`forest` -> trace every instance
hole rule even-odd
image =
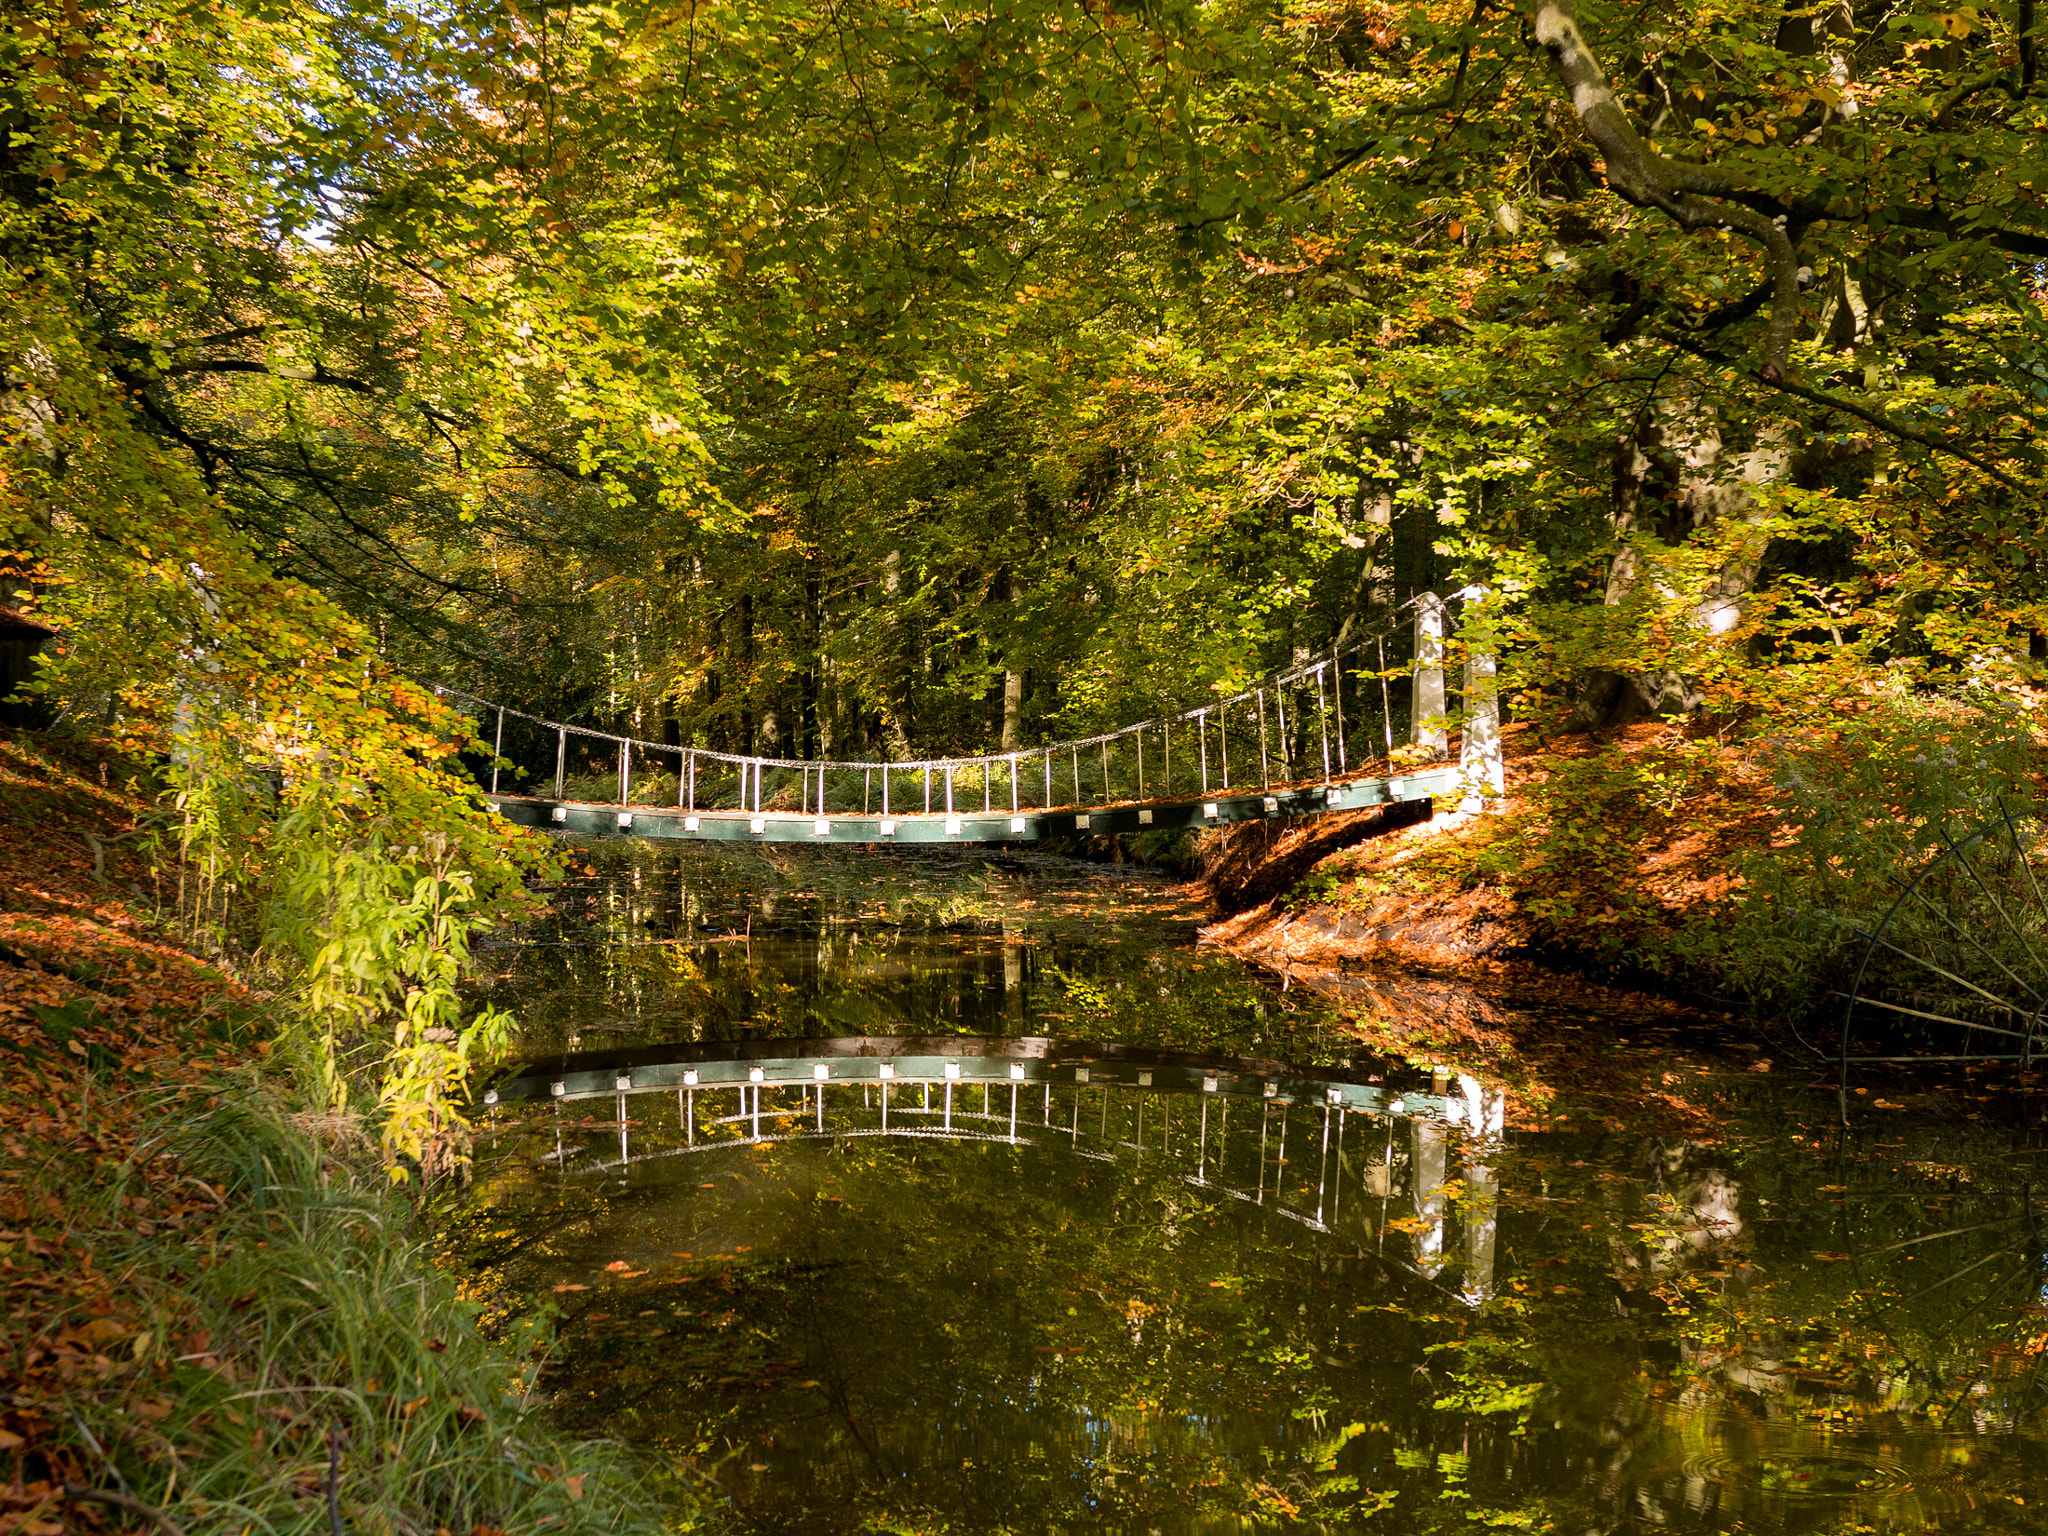
[[[37,684],[58,713],[162,750],[179,731],[222,737],[184,762],[323,762],[287,798],[342,778],[405,780],[461,824],[459,786],[374,757],[480,724],[435,714],[410,690],[441,682],[548,717],[671,743],[808,760],[1018,749],[1236,689],[1425,590],[1491,591],[1511,710],[1546,732],[1676,718],[1764,742],[1835,731],[1872,701],[1988,704],[1993,737],[2032,717],[2044,626],[2035,416],[2042,408],[2038,57],[2033,8],[1704,5],[1673,15],[1484,0],[1465,6],[614,7],[296,5],[21,9],[9,29],[5,247],[9,591],[60,634]]]
[[[492,815],[493,755],[514,791],[542,784],[554,746],[499,737],[436,689],[675,748],[812,761],[1022,752],[1221,698],[1401,617],[1421,594],[1484,593],[1484,621],[1450,650],[1495,656],[1509,735],[1508,797],[1425,842],[1379,843],[1245,877],[1270,959],[1318,912],[1380,932],[1445,913],[1437,956],[1520,959],[1829,1036],[1842,990],[1940,964],[1953,992],[1889,1009],[2035,1043],[2039,817],[2048,655],[2048,93],[2035,0],[1687,0],[831,0],[3,0],[0,15],[0,587],[11,832],[0,1019],[62,1069],[89,1063],[108,961],[35,959],[100,900],[154,915],[78,922],[152,936],[150,1000],[205,1021],[222,1053],[273,1049],[296,1116],[354,1146],[367,1202],[461,1183],[473,1155],[478,1073],[515,1054],[521,1021],[475,984],[586,855]],[[219,1170],[291,1162],[307,1202],[328,1200],[311,1143],[259,1114],[189,1155]],[[1900,876],[1977,839],[2010,852],[1991,886],[1962,858],[1894,928],[1905,962],[1858,947],[1901,911]],[[1229,855],[1163,840],[1080,852],[1217,871]],[[65,796],[91,813],[63,842],[75,903],[39,830]],[[0,1425],[0,1456],[66,1430],[55,1416]],[[597,800],[612,766],[594,751],[563,766]],[[35,1536],[46,1506],[21,1504],[0,1525]],[[125,1492],[98,1507],[148,1522],[153,1505]],[[361,1376],[334,1341],[318,1370]]]
[[[1483,583],[1511,597],[1516,689],[1575,702],[1583,725],[1689,710],[1739,717],[1846,690],[2024,682],[2039,646],[2043,525],[2035,504],[2042,226],[2033,10],[1712,5],[1669,16],[1570,5],[725,8],[350,5],[18,9],[10,21],[5,229],[11,581],[67,638],[54,687],[70,711],[158,730],[195,645],[230,679],[295,666],[437,681],[649,736],[805,757],[1025,743],[1253,673],[1420,589]]]

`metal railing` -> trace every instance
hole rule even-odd
[[[498,795],[508,719],[553,734],[553,797],[565,795],[571,739],[604,744],[617,752],[617,805],[631,805],[635,771],[651,760],[674,760],[678,809],[750,812],[791,809],[779,803],[794,782],[797,815],[947,815],[978,813],[1042,811],[1165,800],[1175,796],[1329,781],[1386,761],[1396,748],[1397,694],[1411,716],[1398,735],[1410,736],[1422,698],[1447,710],[1443,663],[1446,600],[1428,592],[1388,610],[1367,634],[1344,638],[1228,697],[1170,712],[1110,731],[1012,751],[904,760],[786,758],[664,743],[549,719],[437,684],[436,694],[495,716],[489,793]],[[1434,690],[1410,686],[1418,671],[1436,678]],[[1428,615],[1433,611],[1436,656],[1429,656]],[[1443,729],[1432,725],[1427,739],[1441,747]]]

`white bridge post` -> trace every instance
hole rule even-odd
[[[1459,810],[1473,812],[1485,809],[1505,792],[1495,646],[1486,607],[1487,590],[1476,585],[1465,590],[1466,604],[1461,632],[1467,640],[1460,761],[1462,797]]]
[[[1414,624],[1415,652],[1411,716],[1412,743],[1427,748],[1433,757],[1442,758],[1448,747],[1444,664],[1445,604],[1437,594],[1428,591],[1416,597]]]

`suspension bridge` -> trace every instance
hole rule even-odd
[[[842,843],[990,843],[1163,830],[1361,809],[1449,797],[1472,805],[1502,789],[1498,706],[1493,656],[1456,642],[1451,619],[1484,594],[1470,588],[1449,598],[1424,593],[1243,690],[1099,734],[1006,752],[909,760],[810,760],[743,754],[642,739],[546,718],[447,687],[435,692],[473,713],[492,743],[486,802],[495,813],[522,825],[586,836]],[[579,788],[601,774],[608,798],[571,793],[572,747],[584,767]],[[1453,648],[1464,652],[1460,668],[1448,665]],[[1448,760],[1455,726],[1459,756]]]

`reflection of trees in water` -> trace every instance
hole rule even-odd
[[[1560,1228],[1584,1242],[1541,1242],[1552,1229],[1516,1227],[1511,1241],[1561,1296],[1516,1317],[1483,1311],[1488,1326],[1467,1343],[1472,1389],[1537,1379],[1549,1385],[1535,1418],[1559,1415],[1551,1437],[1533,1430],[1532,1442],[1586,1446],[1582,1490],[1549,1508],[1560,1520],[1611,1520],[1628,1508],[1654,1523],[1703,1518],[1715,1526],[1767,1518],[1789,1529],[1918,1528],[2038,1486],[2044,1406],[2039,1356],[2026,1356],[2027,1329],[2044,1334],[2038,1240],[2024,1237],[2023,1196],[2001,1196],[2012,1208],[1968,1231],[1946,1214],[1949,1174],[1996,1168],[1984,1144],[1934,1178],[1902,1157],[1829,1160],[1780,1145],[1742,1148],[1653,1140],[1639,1144],[1631,1167],[1511,1154],[1508,1182],[1541,1179]],[[1604,1379],[1586,1337],[1595,1330],[1623,1347]],[[1908,1256],[1948,1242],[1972,1245],[1933,1265]],[[1958,1291],[1972,1274],[2006,1278]],[[2025,1303],[2037,1322],[1996,1303]]]
[[[576,1422],[660,1444],[724,1435],[717,1472],[764,1519],[812,1509],[817,1528],[846,1528],[845,1511],[923,1507],[978,1529],[1098,1521],[1111,1514],[1170,1520],[1196,1512],[1278,1513],[1276,1499],[1298,1505],[1329,1479],[1315,1452],[1334,1437],[1295,1410],[1335,1411],[1376,1368],[1414,1371],[1423,1341],[1397,1319],[1356,1315],[1360,1292],[1382,1298],[1423,1283],[1360,1253],[1301,1241],[1300,1228],[1267,1220],[1245,1202],[1188,1186],[1156,1158],[1113,1165],[1022,1150],[866,1141],[739,1152],[685,1222],[653,1190],[584,1190],[605,1204],[603,1238],[555,1244],[551,1263],[593,1272],[620,1255],[638,1269],[675,1247],[698,1254],[748,1249],[744,1262],[675,1285],[690,1319],[645,1282],[594,1325],[575,1328],[549,1386]],[[649,1350],[640,1311],[658,1310],[665,1330],[658,1352]]]
[[[605,1205],[600,1238],[552,1239],[540,1290],[622,1258],[659,1280],[662,1255],[748,1252],[729,1269],[691,1279],[687,1327],[653,1291],[622,1295],[601,1323],[571,1328],[569,1374],[552,1379],[582,1423],[664,1441],[721,1434],[750,1509],[792,1498],[788,1458],[804,1457],[811,1509],[912,1505],[979,1529],[1022,1508],[1076,1521],[1281,1513],[1281,1504],[1341,1520],[1353,1476],[1428,1527],[1445,1492],[1585,1530],[1653,1522],[1807,1530],[1918,1520],[2036,1486],[2040,1395],[2006,1301],[2039,1300],[2039,1260],[2027,1271],[2023,1198],[1989,1211],[1982,1193],[1892,1159],[1837,1165],[1812,1155],[1668,1140],[1634,1141],[1601,1158],[1584,1139],[1475,1136],[1501,1108],[1481,1084],[1449,1081],[1462,1124],[1353,1120],[1332,1142],[1345,1194],[1320,1238],[1219,1189],[1273,1177],[1284,1138],[1295,1208],[1308,1209],[1321,1112],[1302,1104],[1285,1130],[1261,1103],[1234,1102],[1231,1155],[1192,1118],[1111,1104],[1106,1137],[1129,1144],[1116,1164],[1007,1149],[847,1142],[730,1153],[699,1208],[694,1179],[592,1184],[519,1164],[486,1169],[502,1211],[582,1196]],[[634,1313],[659,1302],[670,1330],[654,1359]],[[1990,1168],[1982,1149],[1945,1148],[1948,1169]],[[1185,1182],[1200,1147],[1212,1185]],[[1101,1096],[1078,1118],[1102,1136]],[[1862,1232],[1857,1260],[1827,1254]],[[1914,1253],[1954,1246],[1937,1269]]]
[[[484,1170],[494,1209],[507,1284],[574,1303],[558,1400],[585,1425],[670,1446],[712,1441],[718,1473],[762,1519],[823,1531],[849,1506],[969,1528],[1149,1520],[1169,1530],[1201,1518],[1326,1519],[1392,1490],[1404,1528],[1467,1527],[1469,1509],[1601,1532],[1654,1524],[1820,1531],[1869,1524],[1911,1530],[2038,1491],[2048,1315],[2027,1175],[2004,1140],[1958,1129],[1912,1131],[1912,1148],[1863,1146],[1838,1164],[1783,1139],[1798,1105],[1768,1083],[1723,1113],[1756,1123],[1757,1143],[1470,1134],[1497,1111],[1453,1074],[1462,1124],[1341,1120],[1330,1151],[1331,1234],[1317,1234],[1213,1188],[1226,1179],[1270,1193],[1282,1128],[1267,1120],[1268,1161],[1202,1169],[1212,1188],[1191,1188],[1160,1142],[1212,1147],[1189,1117],[1146,1120],[1146,1155],[1107,1165],[998,1148],[873,1147],[721,1153],[741,1178],[589,1184],[526,1163]],[[544,992],[583,1038],[710,1038],[902,1028],[1077,1034],[1312,1056],[1338,1048],[1317,1030],[1326,1000],[1373,1014],[1395,1039],[1486,1038],[1513,1010],[1448,983],[1354,976],[1324,999],[1300,982],[1285,995],[1162,945],[1185,938],[1179,918],[1123,913],[1006,873],[942,901],[787,862],[771,909],[659,860],[581,890],[599,917],[555,930],[610,945],[522,956],[507,992]],[[1313,1209],[1320,1122],[1299,1109],[1285,1127],[1291,1198]],[[1232,1146],[1253,1146],[1263,1109],[1232,1106]],[[789,1471],[817,1445],[816,1484],[799,1498]],[[627,1286],[602,1278],[614,1258],[655,1266]]]
[[[828,849],[785,854],[624,844],[602,849],[596,873],[564,883],[551,919],[534,931],[490,986],[491,997],[519,1014],[529,1050],[584,1049],[617,1038],[707,1040],[955,1029],[967,1033],[1095,1035],[1136,1042],[1274,1050],[1309,1058],[1342,1046],[1318,1000],[1287,994],[1243,967],[1195,954],[1190,944],[1197,915],[1179,886],[1050,860],[925,854],[867,859]]]

